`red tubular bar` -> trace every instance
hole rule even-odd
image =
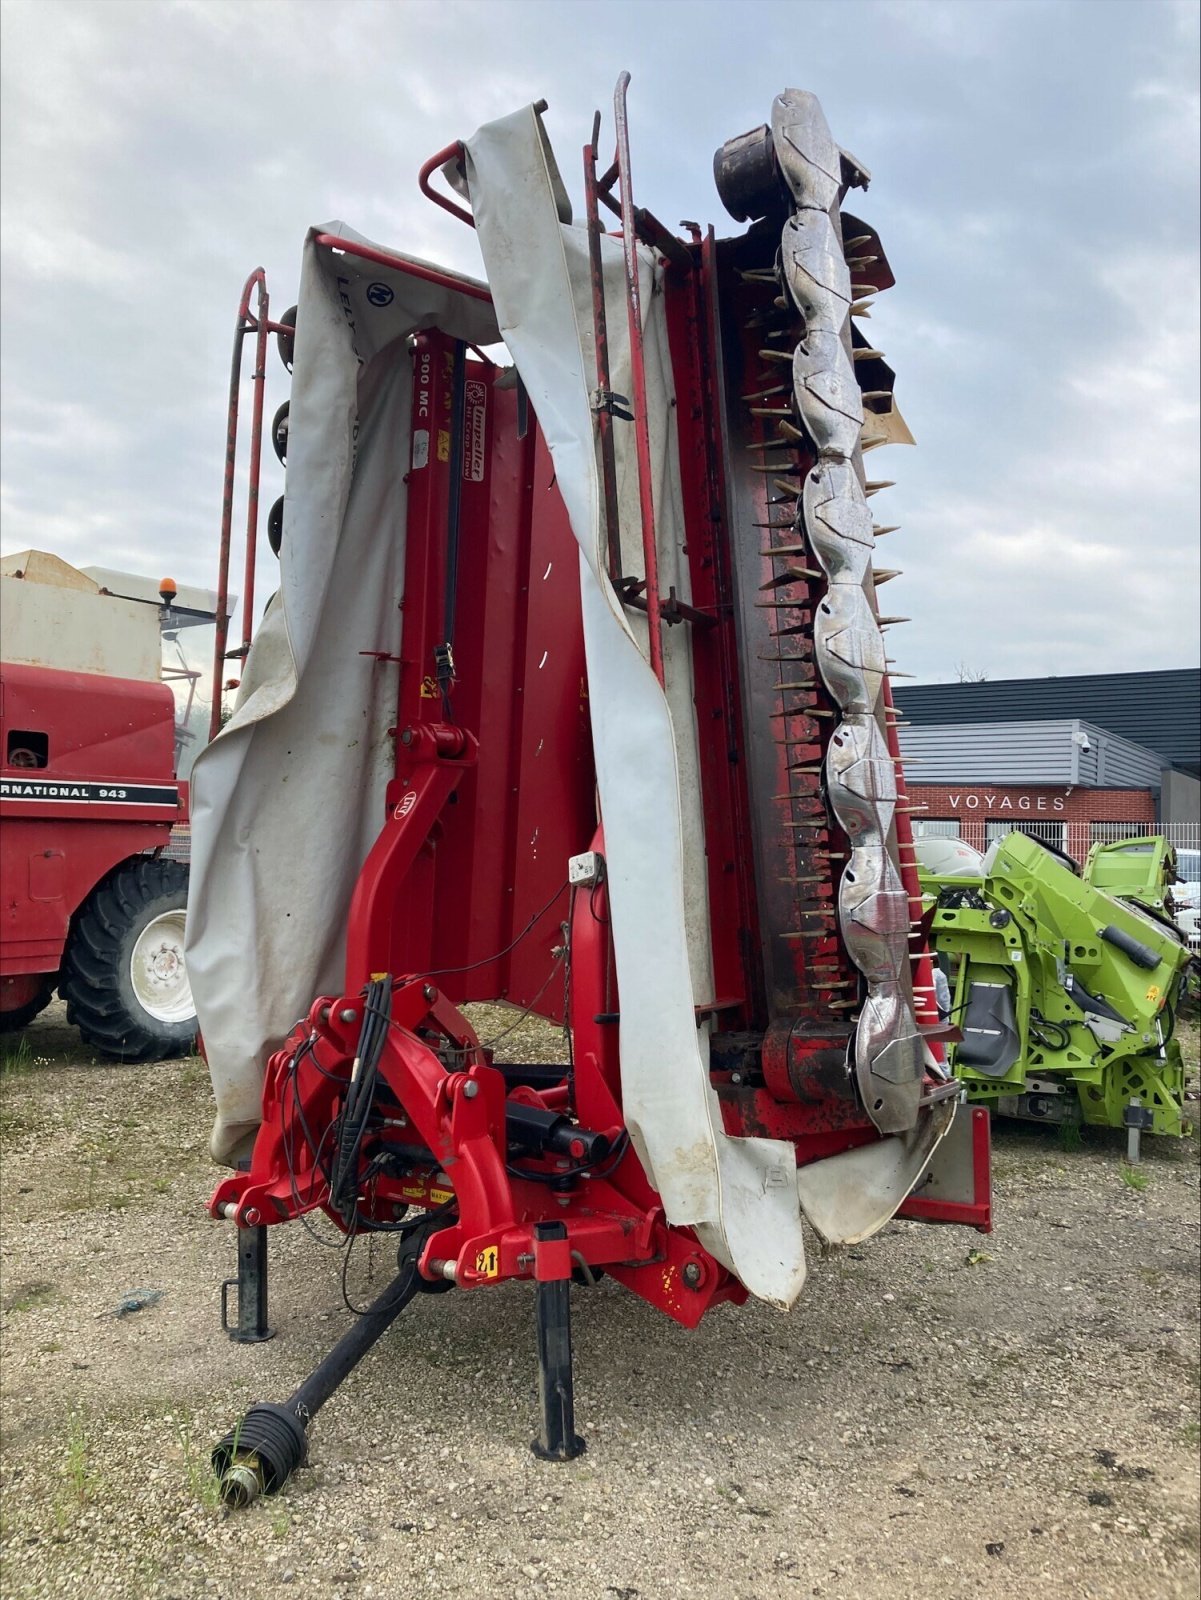
[[[474,229],[475,223],[471,213],[448,198],[435,192],[430,185],[432,174],[454,158],[461,161],[464,155],[464,147],[461,141],[455,141],[428,159],[421,167],[418,176],[419,189],[428,199]]]
[[[493,298],[487,287],[464,277],[459,277],[385,251],[378,250],[332,233],[315,235],[315,241],[318,245],[361,258],[413,277],[445,287],[490,304]]]
[[[215,738],[221,726],[221,702],[229,623],[228,606],[229,574],[242,355],[244,336],[254,325],[249,313],[250,297],[257,283],[261,296],[265,291],[265,271],[260,266],[246,280],[239,303],[231,368],[227,421],[227,435],[224,474],[215,632],[212,707],[208,740]]]
[[[257,546],[261,450],[269,318],[269,302],[265,276],[260,276],[257,297],[257,335],[253,378],[254,388],[246,534],[241,655],[244,662],[250,646],[253,628],[253,609]]]
[[[630,171],[629,137],[625,103],[630,73],[621,72],[614,97],[617,138],[617,164],[620,176],[622,225],[627,284],[627,301],[631,350],[631,394],[636,440],[642,537],[645,569],[650,662],[661,686],[664,682],[661,613],[653,491],[636,230]]]

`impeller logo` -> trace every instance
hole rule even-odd
[[[384,283],[376,281],[370,284],[366,291],[366,296],[370,304],[378,308],[382,308],[391,304],[394,298],[394,292],[391,287]]]

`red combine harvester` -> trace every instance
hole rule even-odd
[[[724,145],[714,164],[721,199],[748,230],[723,240],[689,223],[679,239],[632,200],[623,75],[616,97],[616,158],[598,172],[599,116],[583,158],[587,217],[574,225],[537,105],[491,125],[425,163],[421,189],[478,231],[487,286],[377,247],[333,224],[309,234],[296,316],[272,323],[260,273],[243,296],[236,339],[277,332],[292,367],[280,591],[247,657],[238,712],[198,764],[189,959],[218,1106],[213,1153],[236,1169],[213,1194],[210,1214],[239,1228],[236,1340],[268,1338],[266,1229],[319,1209],[344,1235],[395,1234],[399,1274],[287,1403],[255,1406],[213,1452],[223,1495],[231,1504],[276,1491],[305,1456],[307,1422],[416,1293],[535,1284],[542,1457],[568,1460],[584,1447],[574,1430],[568,1289],[607,1274],[689,1328],[714,1306],[755,1296],[786,1309],[805,1282],[804,1221],[831,1248],[864,1240],[896,1215],[990,1227],[987,1117],[962,1105],[944,1061],[887,674],[876,546],[864,452],[909,437],[893,401],[893,372],[857,326],[892,275],[875,232],[841,207],[868,174],[833,142],[813,96],[789,90],[774,102],[771,124]],[[566,1024],[569,1062],[504,1065],[462,1012],[465,1002],[499,1000]],[[465,205],[432,187],[440,169]]]
[[[5,558],[0,583],[3,661],[0,665],[0,871],[3,882],[3,918],[0,924],[0,1032],[22,1029],[47,1005],[57,987],[67,1002],[68,1018],[94,1049],[121,1060],[150,1061],[185,1052],[195,1039],[196,1021],[183,958],[188,867],[165,854],[187,813],[186,788],[177,781],[177,755],[191,736],[162,663],[163,618],[180,626],[205,614],[178,608],[175,584],[130,580],[142,593],[135,598],[103,588],[94,577],[40,551]],[[195,679],[180,666],[175,675]]]

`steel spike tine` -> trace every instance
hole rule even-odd
[[[760,592],[770,589],[786,586],[794,582],[820,579],[825,575],[818,570],[805,567],[792,566],[760,585]]]
[[[899,530],[900,525],[873,525],[873,533],[874,537],[879,538],[891,533]]]
[[[872,573],[873,582],[876,588],[902,574],[903,569],[873,568]]]
[[[844,255],[848,252],[862,245],[872,243],[874,239],[874,235],[870,233],[858,236],[848,241],[844,239],[843,244]]]
[[[864,491],[866,497],[870,497],[882,490],[895,486],[895,480],[878,480],[865,482]]]
[[[852,353],[853,361],[858,362],[873,359],[884,359],[884,352],[873,348],[864,347],[854,349]]]

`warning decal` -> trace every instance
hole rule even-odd
[[[489,1246],[477,1253],[475,1263],[475,1270],[478,1275],[490,1278],[498,1277],[499,1269],[498,1246]]]

